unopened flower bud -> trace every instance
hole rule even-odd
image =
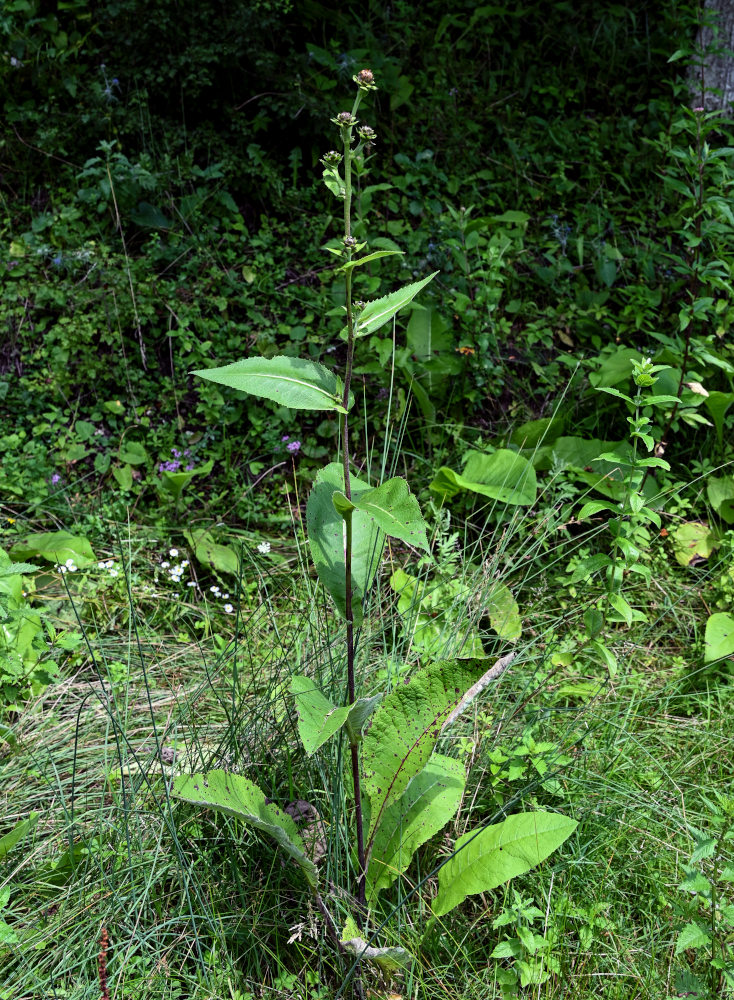
[[[336,151],[331,150],[322,157],[321,161],[324,166],[330,166],[334,167],[339,165],[343,158],[342,154]]]
[[[352,250],[357,244],[356,238],[350,235],[351,236],[345,236],[342,241],[344,246],[347,250]]]
[[[349,111],[343,111],[338,114],[335,119],[331,119],[334,123],[343,128],[355,125],[357,121]]]
[[[360,138],[366,142],[371,143],[375,141],[377,137],[376,133],[371,127],[367,126],[363,126],[358,129],[358,134]]]
[[[363,90],[372,90],[377,89],[374,83],[374,73],[366,67],[353,77],[354,82]]]

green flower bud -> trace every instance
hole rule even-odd
[[[364,91],[373,90],[378,89],[374,83],[374,73],[366,67],[353,77],[354,82]]]
[[[370,143],[374,143],[377,137],[375,130],[368,126],[363,126],[358,129],[358,136],[364,141]]]
[[[320,161],[324,166],[331,167],[337,167],[342,161],[343,155],[337,151],[331,150],[322,157]]]
[[[348,111],[342,111],[331,121],[341,128],[349,127],[357,124],[357,119]]]
[[[357,244],[356,238],[350,235],[351,236],[345,236],[342,241],[346,249],[353,249]]]

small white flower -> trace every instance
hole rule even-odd
[[[169,568],[171,562],[167,561],[163,561],[161,564],[161,568],[165,569]]]
[[[178,549],[174,548],[170,548],[169,553],[169,554],[172,558],[176,558],[179,554]]]
[[[228,603],[224,605],[224,611],[228,614],[232,614],[234,610],[232,604]]]
[[[70,557],[65,561],[65,565],[72,571],[75,567],[76,569],[73,558]]]
[[[67,567],[64,565],[58,565],[57,568],[64,575],[67,571]]]
[[[103,569],[108,568],[106,562],[102,561],[101,561],[99,562],[98,563],[98,569]]]
[[[229,599],[230,595],[229,593],[224,593],[222,596],[224,600],[225,600]]]
[[[107,560],[105,564],[105,568],[110,569],[114,568],[114,560],[110,559],[108,560]]]
[[[118,576],[118,570],[117,570],[113,568],[108,571],[110,577],[114,577],[113,578]]]
[[[186,585],[186,586],[191,588],[196,586],[196,582],[194,581],[188,581]]]
[[[217,594],[220,593],[220,588],[216,585],[212,585],[209,589],[211,593]]]
[[[183,560],[180,565],[182,566],[180,567],[187,567],[190,565],[189,560]]]
[[[268,554],[271,550],[271,542],[265,541],[258,544],[257,549],[261,554]]]

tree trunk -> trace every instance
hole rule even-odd
[[[699,30],[696,43],[696,52],[703,53],[702,64],[691,68],[692,103],[710,110],[731,111],[734,103],[734,11],[734,0],[705,0],[703,22]]]

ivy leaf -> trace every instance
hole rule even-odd
[[[234,817],[268,835],[298,864],[311,886],[315,887],[318,883],[318,875],[315,863],[307,856],[299,831],[292,817],[272,803],[267,802],[264,792],[246,777],[229,773],[222,770],[214,770],[208,773],[178,776],[174,780],[171,794],[178,799]]]
[[[517,876],[525,873],[542,862],[570,836],[578,825],[576,821],[560,814],[537,811],[513,815],[501,822],[487,827],[479,832],[469,831],[456,842],[454,855],[442,868],[439,875],[439,890],[432,907],[435,916],[443,916],[462,902],[467,896],[490,890]]]
[[[333,410],[344,413],[340,379],[318,362],[284,356],[277,356],[272,358],[252,357],[221,367],[195,371],[191,373],[200,377],[277,403],[290,408],[309,410]]]

